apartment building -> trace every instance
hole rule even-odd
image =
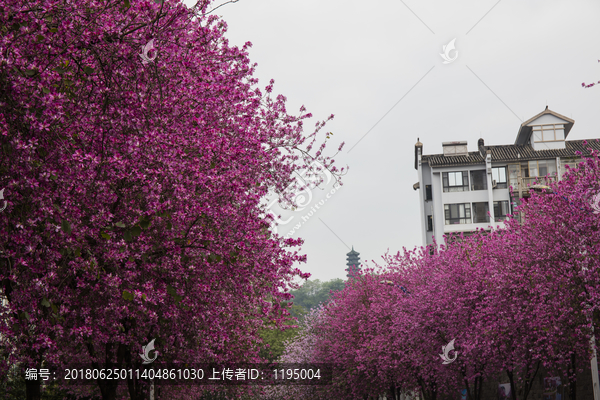
[[[418,182],[413,185],[414,190],[419,190],[419,198],[423,245],[432,244],[434,237],[438,244],[443,243],[443,235],[463,233],[467,234],[479,228],[489,230],[496,227],[502,227],[507,217],[522,200],[530,195],[530,188],[538,188],[562,177],[567,165],[574,167],[584,156],[589,155],[588,146],[600,151],[600,141],[590,138],[584,146],[584,140],[566,140],[574,124],[573,120],[550,110],[546,106],[545,110],[520,125],[514,144],[486,146],[483,139],[479,139],[476,151],[468,151],[467,141],[443,142],[443,154],[423,155],[423,144],[418,140],[415,146],[415,168],[418,173]],[[510,187],[514,190],[511,196]]]

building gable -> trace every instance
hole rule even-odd
[[[566,117],[551,110],[546,107],[544,111],[521,124],[521,126],[515,141],[515,145],[531,145],[534,150],[542,150],[565,149],[565,140],[569,133],[574,123],[572,119]]]

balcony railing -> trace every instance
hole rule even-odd
[[[518,188],[514,188],[519,191],[520,198],[523,195],[528,195],[528,191],[527,188],[533,185],[545,185],[549,186],[551,182],[556,181],[557,177],[555,176],[541,176],[539,177],[525,177],[517,179],[518,183]]]

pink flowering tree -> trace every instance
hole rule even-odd
[[[29,1],[6,0],[0,9],[0,182],[8,206],[0,214],[0,277],[3,300],[0,327],[4,371],[12,364],[26,369],[87,363],[95,368],[139,367],[141,346],[154,339],[161,361],[196,363],[258,360],[258,332],[265,320],[284,322],[290,314],[279,305],[290,297],[286,290],[294,277],[308,277],[292,265],[306,259],[288,248],[302,242],[270,235],[262,200],[270,188],[283,195],[296,170],[310,168],[314,159],[339,177],[332,158],[324,156],[325,141],[314,151],[323,122],[317,123],[314,131],[305,135],[303,122],[311,116],[302,108],[298,117],[287,113],[284,96],[272,97],[273,83],[259,91],[247,53],[249,42],[241,49],[227,44],[225,22],[214,16],[207,17],[208,0],[190,9],[177,0]],[[104,400],[117,398],[117,383],[99,379],[97,390]],[[126,389],[132,400],[145,396],[144,383],[129,378]],[[27,381],[28,398],[40,398],[39,381]]]
[[[525,217],[520,225],[516,220],[510,222],[504,237],[504,250],[496,249],[496,258],[502,262],[507,292],[521,292],[517,297],[522,315],[524,332],[519,336],[530,339],[519,341],[521,354],[529,354],[549,370],[567,377],[572,395],[575,394],[575,370],[588,363],[591,355],[590,338],[600,322],[598,307],[598,296],[600,284],[600,263],[598,259],[600,244],[598,202],[600,167],[598,154],[591,150],[585,160],[575,169],[568,170],[561,180],[551,185],[551,189],[541,194],[533,193],[530,199],[518,209]],[[526,360],[521,357],[521,366]]]
[[[320,361],[334,364],[336,367],[332,385],[328,389],[331,398],[363,398],[373,392],[379,390],[380,386],[378,382],[374,381],[362,364],[359,363],[357,357],[362,346],[366,327],[365,321],[370,307],[372,285],[369,285],[368,279],[359,274],[348,281],[345,289],[334,294],[331,301],[328,305],[320,327],[320,336],[313,354],[316,359]]]
[[[575,398],[575,373],[589,363],[591,352],[590,337],[599,330],[600,258],[600,161],[597,153],[592,150],[578,168],[569,171],[545,193],[533,193],[517,210],[521,215],[521,221],[511,217],[502,228],[446,242],[432,253],[423,248],[384,257],[385,265],[377,270],[370,270],[350,281],[345,290],[337,294],[325,314],[314,354],[321,362],[334,362],[342,367],[332,391],[335,398],[364,398],[386,392],[392,397],[396,389],[419,390],[428,400],[456,394],[457,389],[466,388],[468,399],[482,399],[483,382],[503,372],[509,377],[513,399],[526,400],[541,369],[567,378],[571,397]],[[451,340],[455,340],[456,359],[444,365],[438,354]]]
[[[379,308],[387,318],[387,324],[381,316],[372,325],[380,337],[372,347],[386,350],[379,353],[377,372],[389,370],[389,375],[394,377],[395,386],[411,391],[416,388],[428,399],[435,399],[444,394],[455,393],[465,386],[470,399],[480,399],[483,380],[494,370],[494,362],[474,341],[473,333],[479,310],[478,295],[485,280],[486,268],[481,268],[483,254],[477,246],[477,240],[472,237],[459,242],[446,243],[440,251],[430,254],[428,248],[385,257],[386,267],[381,275],[388,284],[377,297],[381,303]],[[441,351],[450,343],[454,343],[456,353]],[[448,358],[444,361],[439,355],[443,355]]]
[[[315,361],[315,357],[314,352],[319,333],[319,327],[323,322],[324,314],[325,310],[324,305],[320,305],[308,311],[304,317],[300,326],[300,330],[294,338],[285,343],[285,349],[283,354],[278,361],[284,363],[310,363]]]
[[[330,397],[343,398],[368,398],[385,393],[393,397],[401,391],[412,391],[419,387],[427,391],[436,392],[439,378],[436,373],[437,364],[421,363],[422,357],[415,359],[415,354],[421,354],[422,346],[432,338],[425,332],[418,337],[408,333],[414,329],[412,313],[407,307],[411,300],[399,287],[391,287],[380,282],[398,277],[393,274],[366,268],[364,273],[349,281],[345,290],[336,294],[333,301],[328,307],[321,327],[315,353],[318,361],[335,363],[334,385],[330,388]],[[403,282],[401,278],[395,282]]]
[[[299,327],[299,330],[293,338],[285,342],[285,347],[284,352],[277,361],[283,364],[293,364],[316,365],[317,360],[315,356],[315,347],[319,337],[319,328],[323,321],[325,309],[323,304],[310,310],[304,317]],[[306,385],[305,386],[293,385],[280,385],[267,387],[262,394],[261,399],[268,400],[282,400],[291,398],[300,400],[317,399],[324,392],[322,387]]]

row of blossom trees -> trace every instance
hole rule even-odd
[[[249,42],[242,48],[228,45],[225,22],[208,14],[210,0],[201,1],[191,10],[178,0],[4,0],[0,6],[0,185],[8,205],[0,214],[0,350],[0,377],[5,377],[10,367],[24,370],[84,364],[98,368],[136,368],[141,365],[140,348],[154,338],[160,361],[192,363],[258,361],[259,332],[266,321],[279,323],[290,315],[279,305],[290,297],[286,290],[294,277],[309,277],[293,266],[306,258],[286,248],[302,242],[270,235],[262,201],[269,189],[281,194],[293,180],[294,171],[310,169],[314,160],[339,176],[331,158],[324,155],[325,142],[313,149],[323,123],[318,123],[313,133],[304,134],[303,121],[311,116],[302,108],[298,117],[287,113],[283,96],[272,97],[273,81],[261,92],[248,57]],[[126,387],[116,381],[97,379],[97,387],[88,389],[106,399],[116,399],[119,390],[134,400],[148,396],[143,383],[128,377]],[[40,398],[40,380],[27,381],[27,396],[32,399]]]
[[[386,393],[389,399],[402,392],[419,391],[425,399],[456,398],[459,390],[467,389],[467,399],[482,399],[483,382],[505,372],[511,384],[512,399],[526,400],[541,369],[567,378],[570,399],[576,399],[575,380],[577,370],[589,365],[591,353],[590,338],[600,325],[600,194],[600,158],[591,150],[591,156],[569,172],[546,193],[532,193],[528,201],[517,208],[522,220],[508,219],[503,228],[446,241],[443,246],[417,249],[383,257],[386,263],[369,269],[349,282],[344,291],[337,293],[317,318],[310,319],[308,333],[289,345],[286,358],[334,363],[337,369],[333,384],[299,398],[365,399],[372,395]],[[455,351],[446,355],[454,362],[444,363],[440,356],[442,348],[455,339]]]

